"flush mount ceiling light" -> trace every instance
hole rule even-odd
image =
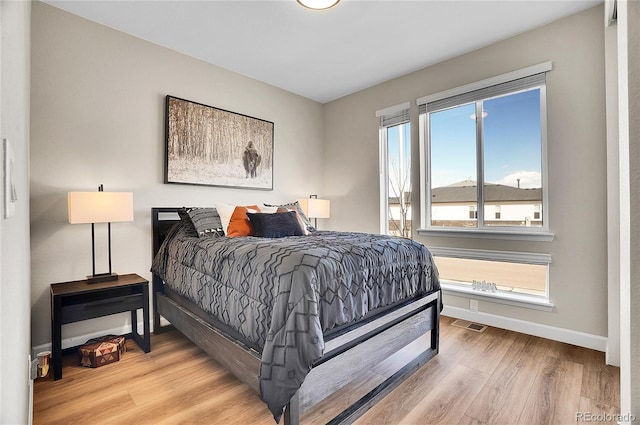
[[[315,10],[321,10],[328,9],[336,5],[340,0],[296,0],[299,4],[307,8]]]

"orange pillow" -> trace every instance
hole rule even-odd
[[[252,210],[252,212],[260,212],[259,206],[253,205],[251,206],[236,206],[233,213],[232,213],[227,231],[226,236],[230,237],[249,236],[253,234],[253,230],[247,217],[248,210]]]

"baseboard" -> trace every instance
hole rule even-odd
[[[445,305],[442,314],[453,318],[466,320],[513,331],[570,344],[595,350],[605,352],[607,347],[607,338],[605,337],[547,325],[522,320],[483,312],[473,312],[463,308],[448,306]]]
[[[547,325],[481,312],[473,312],[463,308],[448,306],[444,306],[442,315],[475,322],[491,326],[540,337],[591,349],[606,352],[607,346],[607,338],[605,337]],[[63,339],[62,344],[62,349],[78,346],[90,339],[108,334],[122,335],[131,333],[131,326],[124,326]],[[52,347],[51,343],[32,347],[32,358],[35,358],[37,353],[44,351],[50,351]],[[161,316],[161,325],[165,326],[171,324]],[[138,329],[142,329],[142,322],[138,322]]]
[[[62,349],[72,348],[83,344],[88,340],[94,338],[110,334],[115,335],[126,335],[132,332],[130,324],[125,326],[102,330],[95,332],[67,338],[62,340]],[[32,347],[32,358],[36,358],[37,353],[45,351],[52,351],[52,343],[47,343]],[[171,324],[161,316],[161,326],[165,326]],[[137,329],[143,329],[143,322],[138,322]],[[151,323],[151,332],[153,332],[153,323]]]

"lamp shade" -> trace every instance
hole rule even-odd
[[[303,199],[299,199],[298,201],[305,214],[309,218],[330,218],[330,201],[328,200],[313,198],[305,198]]]
[[[69,223],[73,224],[90,223],[105,223],[133,221],[133,192],[68,192],[68,215]]]

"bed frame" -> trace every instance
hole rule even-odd
[[[349,384],[352,377],[371,369],[412,342],[430,332],[430,346],[420,347],[417,354],[411,359],[403,361],[403,365],[389,377],[327,423],[332,424],[352,423],[438,353],[439,345],[439,315],[441,307],[440,290],[426,296],[408,302],[388,313],[372,317],[325,342],[324,356],[313,367],[301,387],[288,404],[284,414],[284,425],[296,425],[300,423],[300,415],[330,395]],[[170,295],[161,278],[153,275],[153,311],[154,333],[158,333],[168,326],[160,325],[160,315],[238,378],[259,393],[260,354],[225,334],[205,319],[206,315],[193,304]],[[166,233],[179,219],[177,212],[180,208],[152,208],[153,242],[153,256],[158,251]]]

